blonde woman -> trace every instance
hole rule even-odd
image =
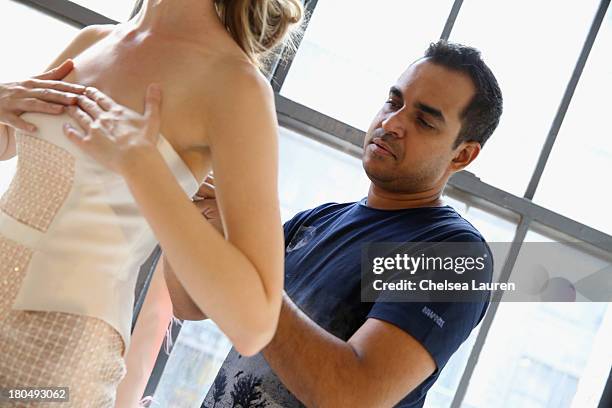
[[[241,354],[252,355],[264,347],[274,334],[280,309],[283,280],[283,242],[277,194],[277,136],[273,92],[258,68],[268,52],[278,46],[303,15],[299,0],[147,0],[138,16],[123,24],[85,28],[51,66],[72,58],[75,67],[63,81],[88,86],[64,114],[25,113],[21,118],[37,127],[37,131],[3,131],[0,146],[10,146],[0,153],[2,160],[18,154],[17,174],[0,203],[0,287],[0,355],[0,388],[31,387],[69,387],[70,406],[113,406],[117,384],[124,374],[137,269],[159,240],[166,257],[195,303],[219,325]],[[224,237],[202,218],[190,199],[208,171],[215,172],[218,198],[225,231]]]

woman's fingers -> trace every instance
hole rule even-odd
[[[63,112],[64,106],[60,104],[55,104],[47,102],[34,98],[24,98],[26,99],[21,99],[16,102],[15,107],[21,111],[28,112],[35,112],[51,114],[58,114]]]
[[[32,79],[21,82],[21,85],[26,88],[33,89],[39,88],[42,89],[53,89],[57,91],[66,92],[76,94],[81,94],[85,92],[86,87],[82,85],[59,81],[53,80],[41,80]]]
[[[97,119],[104,112],[98,104],[98,103],[86,96],[82,95],[78,97],[77,105],[92,118]]]
[[[63,130],[66,136],[70,139],[74,141],[78,142],[82,141],[85,137],[86,135],[82,132],[70,124],[68,123],[64,123],[63,128]]]
[[[111,98],[96,88],[92,87],[87,87],[85,90],[85,95],[97,103],[103,110],[108,111],[112,109],[113,107],[117,106],[116,102]]]
[[[71,106],[66,109],[66,111],[70,117],[72,117],[79,125],[83,129],[89,132],[92,127],[93,120],[90,116],[77,106]]]
[[[156,84],[148,85],[145,98],[145,108],[144,117],[146,121],[147,136],[157,138],[160,132],[161,120],[161,104],[162,98],[160,85]]]
[[[6,124],[18,130],[31,133],[35,132],[37,129],[35,125],[24,120],[20,116],[13,114],[8,114],[4,120]]]
[[[145,100],[145,109],[144,116],[149,120],[158,120],[160,116],[162,95],[161,94],[161,89],[158,84],[151,84],[147,89]]]
[[[68,123],[64,123],[63,127],[63,131],[67,138],[84,152],[91,154],[91,150],[96,148],[96,146],[92,146],[95,142],[94,138],[89,134],[83,132]]]
[[[63,63],[56,67],[44,73],[34,77],[34,78],[46,80],[58,80],[62,79],[70,73],[74,67],[74,62],[70,59],[66,59]]]
[[[35,89],[30,89],[25,91],[26,97],[35,98],[49,102],[53,102],[64,105],[75,105],[78,101],[78,95],[72,93],[54,90],[55,89],[45,89],[37,88]]]

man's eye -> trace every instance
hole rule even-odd
[[[418,118],[418,122],[423,126],[429,129],[435,129],[434,126],[430,125],[428,122],[421,118]]]

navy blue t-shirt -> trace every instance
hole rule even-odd
[[[361,301],[361,253],[364,242],[485,242],[480,233],[450,206],[394,210],[380,210],[367,207],[364,199],[357,203],[327,204],[299,213],[284,225],[286,247],[285,256],[285,289],[288,295],[302,311],[325,330],[347,341],[368,318],[375,318],[395,325],[419,341],[432,356],[437,366],[434,373],[400,402],[397,407],[407,408],[422,407],[427,390],[433,385],[448,360],[482,319],[487,308],[488,302],[419,303],[415,302],[377,302],[369,303]],[[233,349],[229,353],[201,407],[301,407],[305,406],[290,393],[271,369],[261,354],[244,358]],[[491,281],[492,264],[488,265],[484,281]]]

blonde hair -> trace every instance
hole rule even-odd
[[[300,0],[214,0],[217,11],[221,20],[234,39],[253,63],[262,69],[272,55],[284,45],[290,50],[294,50],[294,40],[300,33],[300,29],[304,14],[303,6]]]

